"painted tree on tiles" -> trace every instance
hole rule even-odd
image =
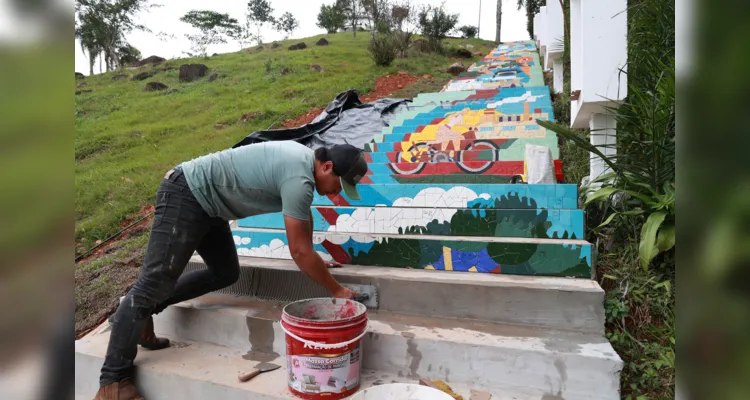
[[[458,211],[449,222],[432,221],[425,226],[413,226],[399,230],[399,234],[444,236],[448,240],[421,240],[408,238],[389,238],[374,242],[369,250],[356,252],[350,249],[349,254],[354,264],[371,265],[384,265],[412,268],[416,266],[443,269],[449,264],[451,269],[459,271],[495,272],[526,275],[575,276],[581,277],[590,274],[589,260],[580,257],[580,247],[557,245],[541,246],[535,243],[464,241],[450,240],[450,236],[459,236],[471,231],[476,236],[496,236],[550,239],[547,231],[551,226],[548,211],[544,210],[538,213],[518,212],[522,210],[537,210],[537,203],[531,198],[509,195],[496,199],[494,203],[473,206],[471,210]],[[566,230],[560,238],[555,232],[552,238],[573,239]]]

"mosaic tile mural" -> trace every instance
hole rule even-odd
[[[360,185],[359,189],[361,200],[351,200],[342,195],[328,197],[315,194],[313,206],[393,207],[440,208],[469,208],[493,206],[497,208],[523,209],[535,207],[541,209],[578,209],[577,186],[572,184],[540,185],[490,184],[449,185],[409,184],[375,184],[371,185]],[[521,204],[499,201],[504,198],[516,198],[521,200]]]
[[[328,197],[316,195],[313,202],[314,248],[323,258],[349,264],[470,272],[557,276],[591,277],[591,245],[582,240],[584,229],[583,211],[578,208],[577,185],[561,184],[537,185],[509,184],[512,177],[524,174],[525,147],[529,144],[547,146],[552,152],[557,181],[564,181],[556,134],[537,125],[538,120],[554,120],[550,91],[544,84],[536,47],[532,40],[501,44],[446,85],[441,92],[420,94],[391,118],[364,148],[369,170],[359,186],[361,200],[351,200],[342,195]],[[255,216],[238,221],[234,236],[239,255],[290,259],[282,214],[275,213]]]
[[[315,233],[313,241],[315,250],[325,259],[347,264],[468,272],[498,273],[526,275],[565,276],[590,278],[591,245],[585,242],[569,240],[556,243],[549,240],[536,240],[530,239],[526,242],[506,241],[502,238],[487,240],[463,238],[459,240],[453,240],[449,237],[438,239],[433,236],[420,237],[407,230],[403,235],[385,236],[359,234]],[[236,229],[233,233],[239,256],[292,259],[284,231],[248,231]]]

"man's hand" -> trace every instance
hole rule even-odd
[[[328,269],[329,268],[342,268],[342,265],[339,263],[333,260],[331,261],[326,261],[325,263]]]
[[[349,299],[353,299],[356,295],[353,291],[345,287],[342,286],[331,294],[336,298]]]

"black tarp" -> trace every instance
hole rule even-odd
[[[362,103],[355,89],[351,89],[344,92],[339,93],[321,114],[308,124],[293,128],[255,131],[233,146],[235,148],[250,144],[269,141],[288,140],[293,140],[315,149],[319,147],[330,147],[336,144],[343,144],[347,143],[363,149],[366,143],[371,142],[375,135],[380,134],[383,127],[388,126],[388,121],[400,110],[406,107],[410,100],[385,98],[368,103]]]

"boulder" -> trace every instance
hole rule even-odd
[[[145,86],[144,91],[148,92],[159,91],[164,90],[169,88],[168,86],[162,83],[158,82],[150,82]]]
[[[307,48],[306,44],[303,42],[302,42],[289,46],[288,50],[299,50]]]
[[[272,49],[275,49],[280,47],[282,46],[278,43],[273,43],[271,46]]]
[[[206,75],[208,71],[208,67],[203,64],[185,64],[180,66],[179,75],[179,80],[183,82],[191,82],[197,79]]]
[[[325,71],[320,65],[314,64],[312,65],[311,65],[310,69],[313,70],[320,72],[324,72]]]
[[[455,50],[454,55],[459,58],[463,58],[466,59],[471,58],[473,57],[472,52],[464,48],[459,48]]]
[[[140,81],[150,78],[150,77],[154,76],[154,72],[143,72],[141,73],[136,75],[131,79],[135,80]]]
[[[90,89],[85,89],[81,90],[75,91],[75,95],[79,95],[83,93],[89,93],[93,91]]]
[[[218,56],[219,54],[218,53],[214,53],[213,55],[212,53],[212,57]]]
[[[85,79],[85,75],[81,74],[83,73],[75,72],[75,78],[78,79]]]
[[[452,74],[453,75],[457,75],[461,73],[466,71],[466,67],[461,63],[454,63],[454,64],[450,66],[447,70],[447,72]]]
[[[329,45],[329,42],[324,38],[322,38],[316,42],[316,45],[319,46],[325,46]]]
[[[287,67],[282,67],[280,70],[281,75],[285,75],[291,72],[289,68]]]
[[[131,76],[124,74],[119,74],[112,77],[113,82],[114,81],[117,81],[129,78]]]
[[[212,82],[216,80],[218,78],[218,74],[215,73],[213,74],[209,77],[208,82]]]
[[[137,63],[141,66],[152,64],[150,65],[155,65],[163,62],[167,60],[163,58],[158,56],[151,56],[149,57],[144,59]]]

